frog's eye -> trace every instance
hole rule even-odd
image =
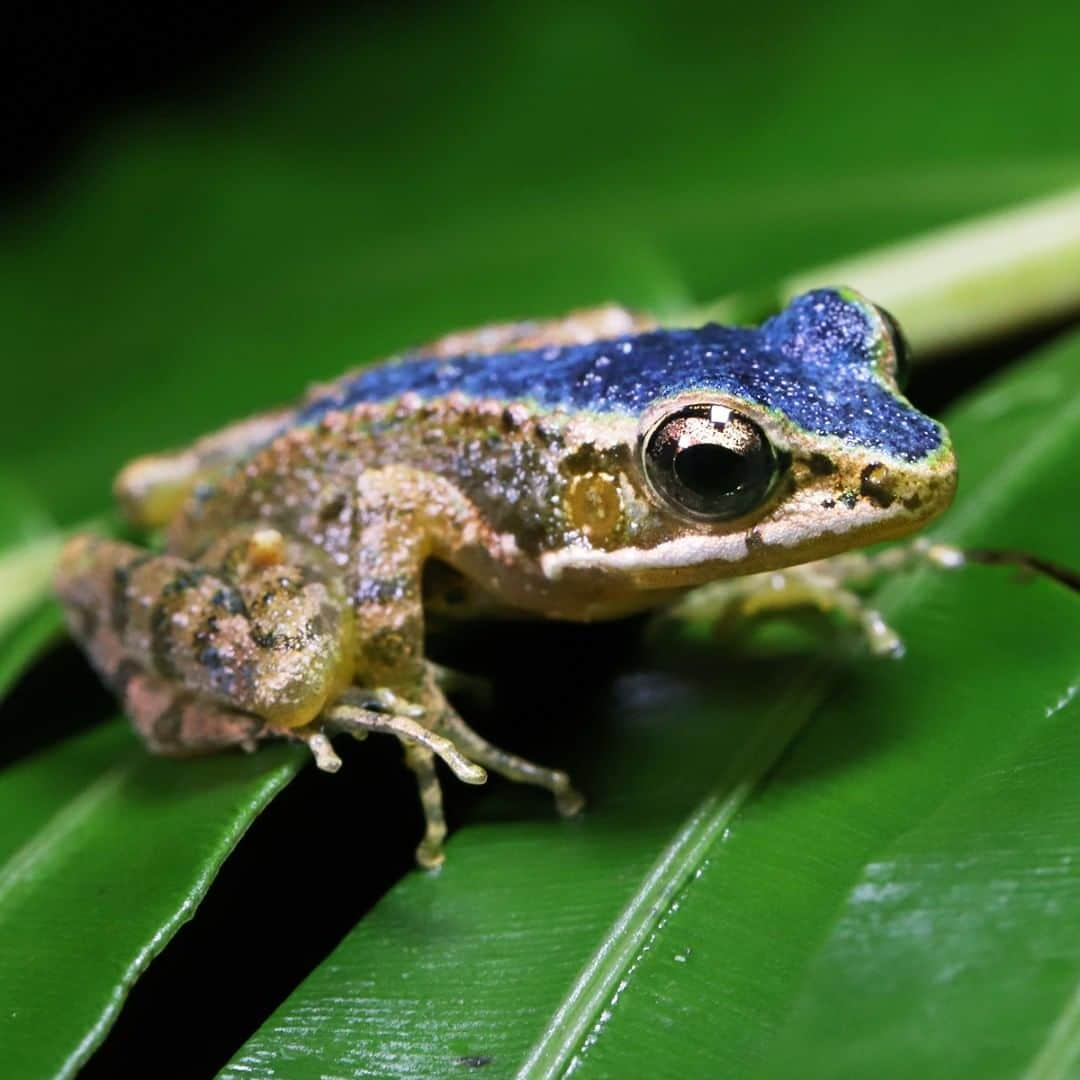
[[[877,310],[886,326],[891,340],[895,359],[894,378],[899,388],[903,390],[907,383],[910,370],[910,347],[906,337],[896,320],[889,311],[877,305]]]
[[[722,405],[705,403],[687,406],[662,417],[645,435],[642,441],[642,462],[648,483],[656,495],[683,515],[701,520],[716,521],[736,518],[756,507],[764,500],[778,472],[777,455],[761,428],[746,417]]]

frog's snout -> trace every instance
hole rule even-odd
[[[947,509],[952,503],[957,488],[957,463],[951,444],[946,436],[932,458],[907,465],[888,464],[872,461],[863,466],[858,476],[858,494],[860,499],[900,525],[904,533],[921,527]]]

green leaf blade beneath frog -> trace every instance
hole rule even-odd
[[[574,620],[609,618],[670,603],[698,585],[794,568],[916,530],[950,504],[956,468],[945,429],[910,406],[897,385],[903,342],[889,316],[849,289],[809,292],[759,329],[658,330],[645,318],[610,306],[548,323],[518,323],[449,337],[415,354],[314,390],[298,407],[242,422],[183,451],[134,461],[117,480],[118,497],[134,522],[168,526],[167,552],[159,556],[113,541],[77,537],[63,555],[56,583],[73,629],[153,750],[182,756],[278,736],[306,739],[323,769],[337,768],[328,734],[385,731],[399,736],[419,783],[428,829],[417,856],[425,866],[439,865],[445,831],[434,758],[440,755],[463,780],[482,782],[483,767],[550,789],[564,813],[582,804],[564,773],[534,765],[487,744],[450,707],[424,654],[424,611],[465,618],[500,610]],[[838,579],[834,588],[790,592],[825,607],[844,591]],[[424,591],[424,568],[438,564],[440,589]],[[746,581],[737,592],[740,605],[755,590]]]

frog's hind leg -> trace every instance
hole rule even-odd
[[[214,752],[231,747],[239,747],[249,752],[254,750],[258,740],[271,734],[261,719],[201,700],[161,679],[143,672],[134,661],[125,660],[106,680],[121,700],[135,730],[153,753],[175,757],[184,757]]]
[[[187,756],[237,746],[250,750],[266,732],[262,719],[199,699],[178,685],[148,671],[129,650],[116,629],[117,617],[112,609],[117,603],[115,570],[147,555],[125,544],[97,550],[98,562],[89,551],[105,541],[83,536],[72,542],[62,557],[57,584],[72,633],[83,645],[106,684],[119,698],[136,731],[152,752],[172,756]]]
[[[287,735],[313,720],[350,680],[350,616],[341,585],[321,554],[272,530],[251,528],[230,532],[198,564],[175,556],[154,554],[125,543],[85,535],[71,540],[60,557],[56,585],[74,634],[84,643],[96,667],[123,697],[137,727],[152,749],[171,753],[250,741],[256,735]]]

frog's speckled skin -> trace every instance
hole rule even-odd
[[[942,445],[941,427],[899,398],[884,366],[879,316],[869,307],[837,290],[821,290],[802,296],[760,328],[725,327],[712,324],[692,330],[658,330],[561,348],[552,346],[500,354],[408,359],[362,372],[306,405],[295,419],[302,424],[361,403],[388,401],[410,391],[429,401],[458,391],[473,399],[528,400],[547,410],[638,416],[655,401],[695,391],[732,395],[783,416],[809,433],[836,438],[911,462],[926,458]]]
[[[308,740],[323,767],[335,767],[325,731],[389,730],[401,737],[420,783],[429,829],[418,855],[425,866],[439,863],[443,827],[432,754],[440,755],[466,780],[484,778],[474,761],[551,789],[568,812],[579,804],[564,774],[539,768],[485,744],[448,705],[423,654],[424,607],[465,616],[499,608],[569,619],[606,618],[664,603],[698,584],[800,564],[913,530],[949,504],[956,478],[944,429],[912,408],[896,387],[894,344],[880,311],[853,292],[823,289],[800,298],[760,329],[656,330],[650,320],[611,306],[550,323],[501,326],[445,339],[405,360],[361,372],[311,393],[297,408],[246,421],[177,454],[139,460],[120,475],[117,493],[134,521],[168,526],[167,555],[86,537],[71,542],[62,559],[57,584],[75,632],[119,694],[153,750],[188,753],[284,733]],[[689,402],[722,405],[754,420],[784,466],[761,505],[739,519],[708,523],[682,518],[655,496],[643,475],[638,442],[657,420]]]

